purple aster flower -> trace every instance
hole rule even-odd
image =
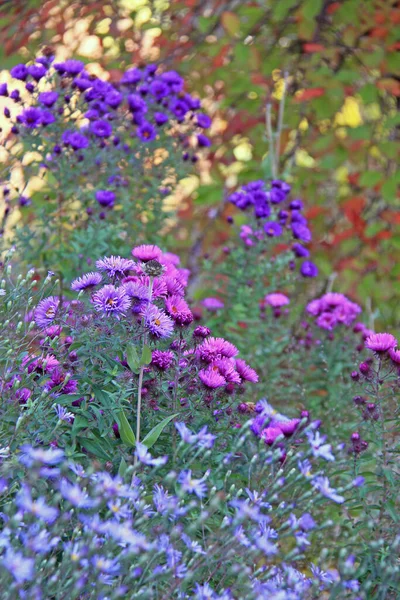
[[[156,79],[151,82],[151,83],[149,87],[149,93],[153,95],[157,100],[160,100],[168,95],[170,91],[168,86],[165,82],[160,79]]]
[[[184,81],[180,75],[175,71],[167,71],[161,74],[161,79],[166,83],[167,83],[170,88],[172,92],[178,93],[182,91],[184,83]]]
[[[32,558],[26,558],[22,553],[13,551],[11,547],[8,547],[4,555],[0,560],[0,564],[8,570],[18,584],[22,584],[27,581],[31,581],[34,577],[34,572],[35,560]]]
[[[123,282],[123,286],[127,294],[130,298],[132,303],[132,312],[136,314],[142,312],[151,299],[149,296],[150,290],[147,286],[135,281]]]
[[[45,356],[42,356],[30,362],[32,360],[32,356],[27,356],[23,361],[23,365],[27,363],[29,362],[28,368],[28,373],[36,372],[39,373],[50,372],[58,366],[59,362],[54,356],[50,354],[46,354]]]
[[[312,238],[312,236],[311,232],[307,226],[301,223],[294,222],[291,226],[293,235],[293,237],[302,241],[306,242],[310,242]]]
[[[206,388],[212,389],[216,389],[220,387],[224,387],[227,383],[226,379],[218,372],[220,371],[213,369],[211,366],[206,369],[200,370],[198,373],[199,378]]]
[[[62,496],[66,500],[72,505],[76,507],[91,507],[96,503],[90,499],[87,493],[81,489],[79,485],[70,483],[67,479],[63,478],[60,484],[60,491]]]
[[[203,134],[197,134],[197,142],[199,147],[210,147],[211,145],[211,141],[208,137]]]
[[[290,202],[289,207],[290,209],[295,210],[301,210],[305,207],[304,206],[303,202],[299,199],[294,199],[294,200]]]
[[[126,71],[122,76],[120,81],[122,84],[129,85],[138,83],[142,78],[143,76],[142,71],[136,68],[131,68]]]
[[[48,92],[43,92],[39,94],[38,98],[39,102],[40,102],[48,108],[53,106],[56,102],[59,96],[58,92],[52,91],[46,91]]]
[[[44,77],[47,72],[47,70],[45,66],[41,64],[33,64],[28,67],[28,72],[31,77],[37,81],[38,81]]]
[[[27,388],[21,388],[16,391],[15,396],[20,404],[22,405],[26,404],[32,393],[32,391]]]
[[[25,196],[21,195],[18,201],[20,207],[28,206],[31,204],[31,200]]]
[[[59,421],[63,421],[68,423],[72,423],[75,417],[75,415],[67,410],[67,409],[59,404],[55,406],[54,405],[54,409],[59,420]]]
[[[94,272],[90,272],[76,279],[71,283],[71,289],[78,292],[84,290],[91,290],[102,282],[102,277],[100,273]]]
[[[158,246],[154,245],[147,245],[143,244],[132,249],[132,255],[136,258],[144,262],[147,262],[153,260],[158,260],[161,258],[162,252]]]
[[[41,122],[43,126],[45,126],[49,125],[54,122],[56,120],[54,115],[52,112],[45,110],[43,110],[42,113]]]
[[[26,512],[30,513],[36,517],[43,520],[48,523],[54,522],[58,515],[58,510],[53,507],[47,506],[43,498],[38,498],[37,500],[33,500],[28,486],[24,485],[16,497],[16,503],[19,508]]]
[[[317,490],[324,496],[339,504],[343,503],[345,499],[344,497],[339,495],[335,489],[331,488],[330,483],[328,477],[327,477],[321,475],[314,478],[311,483],[312,483],[313,487]]]
[[[385,352],[396,347],[398,343],[396,338],[392,335],[388,333],[376,333],[378,334],[373,334],[368,337],[365,342],[365,347],[377,353]]]
[[[155,128],[152,124],[147,121],[143,121],[140,125],[137,130],[137,135],[143,142],[147,142],[151,141],[155,139],[157,135],[157,132]]]
[[[294,244],[292,247],[292,251],[294,252],[295,256],[300,258],[304,258],[308,257],[310,253],[309,250],[300,244]]]
[[[60,389],[53,395],[58,396],[62,394],[71,394],[77,392],[78,382],[73,379],[67,379],[67,377],[70,377],[70,374],[64,372],[56,366],[51,372],[51,379],[46,383],[45,388],[48,392],[49,391],[56,387]],[[71,415],[71,413],[68,414]]]
[[[304,261],[301,267],[300,272],[303,277],[313,278],[318,276],[318,269],[316,265],[313,262],[309,261]]]
[[[90,127],[90,131],[96,136],[101,138],[105,138],[109,137],[112,133],[112,128],[111,124],[107,121],[103,120],[99,120],[91,122]]]
[[[147,112],[148,108],[146,102],[140,95],[136,94],[131,94],[127,96],[127,100],[130,111],[134,113],[141,113],[143,114]]]
[[[248,366],[244,360],[240,359],[236,359],[235,364],[236,370],[240,376],[242,380],[257,383],[259,378],[255,370]]]
[[[196,479],[192,478],[192,470],[185,470],[187,471],[182,471],[178,477],[178,483],[180,483],[182,487],[182,490],[191,494],[195,494],[198,498],[202,498],[206,495],[207,491],[207,487],[205,481],[209,474],[208,470],[201,479]]]
[[[93,294],[92,301],[96,310],[107,316],[114,315],[119,320],[121,316],[125,316],[127,310],[129,309],[131,302],[123,287],[117,288],[112,285],[106,285],[98,291]]]
[[[67,145],[69,145],[75,150],[80,150],[86,148],[89,144],[89,140],[83,135],[77,132],[67,131],[63,133],[62,138],[63,142]]]
[[[55,63],[54,68],[61,74],[66,74],[71,76],[75,76],[79,74],[83,71],[84,67],[84,63],[80,61],[72,59],[69,59],[64,62],[60,63]]]
[[[209,298],[204,298],[201,303],[206,309],[213,312],[218,310],[224,308],[224,302],[223,302],[217,298],[211,297],[207,297]]]
[[[13,89],[10,94],[10,98],[16,102],[20,101],[21,100],[20,93],[18,89]]]
[[[168,351],[154,350],[152,353],[152,358],[151,365],[154,366],[163,371],[169,369],[175,360],[175,356],[173,352],[169,350]]]
[[[113,90],[109,93],[108,93],[105,99],[106,103],[107,104],[113,108],[117,108],[122,102],[123,98],[122,94],[116,90]]]
[[[168,120],[168,116],[164,113],[160,112],[155,112],[154,115],[154,119],[156,123],[156,125],[160,126],[165,124]]]
[[[83,77],[84,74],[82,74],[82,77],[78,77],[74,78],[73,83],[73,87],[77,87],[80,91],[84,91],[92,87],[93,83],[93,82]]]
[[[46,449],[42,447],[34,448],[32,446],[24,444],[20,449],[21,453],[19,457],[19,461],[23,464],[29,468],[35,463],[39,463],[52,466],[58,464],[63,460],[64,456],[64,451],[60,449],[56,448],[50,448]]]
[[[212,123],[211,118],[207,115],[203,113],[198,113],[197,116],[197,120],[196,122],[198,126],[205,129],[210,127],[211,123]]]
[[[36,323],[39,327],[44,328],[52,324],[57,314],[59,308],[60,302],[60,298],[53,296],[44,299],[39,303],[34,312],[34,319]]]
[[[195,328],[193,332],[193,337],[205,338],[209,336],[211,334],[211,330],[207,327],[203,326],[199,326]]]
[[[154,466],[156,467],[165,465],[169,457],[166,456],[155,458],[152,457],[147,448],[144,444],[137,442],[135,454],[141,463],[150,466]]]
[[[175,426],[182,440],[186,443],[190,444],[194,444],[198,440],[197,435],[190,431],[184,423],[180,422],[179,423],[175,423]]]
[[[117,256],[113,256],[109,257],[105,257],[96,261],[96,267],[101,271],[106,271],[107,275],[112,278],[125,276],[130,270],[134,269],[135,265],[134,261]]]
[[[40,125],[41,126],[43,113],[42,110],[34,107],[31,107],[24,110],[17,118],[17,120],[29,128],[35,128]]]
[[[232,383],[241,384],[241,378],[239,374],[235,368],[235,362],[233,359],[223,358],[217,360],[211,364],[209,368],[218,371],[224,378],[228,383]]]
[[[388,352],[389,355],[391,360],[396,364],[400,364],[400,350],[398,349],[390,348]]]
[[[0,86],[0,96],[8,97],[8,87],[6,83],[1,83]]]
[[[166,338],[172,336],[174,329],[174,324],[171,318],[162,310],[150,303],[143,312],[144,324],[153,336],[161,338]]]
[[[28,75],[29,74],[28,69],[25,64],[18,64],[13,67],[10,71],[11,76],[19,80],[25,81]]]
[[[273,221],[270,221],[264,224],[264,230],[268,237],[279,237],[282,233],[282,229],[281,225],[277,222]]]
[[[317,430],[316,432],[310,431],[306,431],[306,433],[312,452],[315,457],[321,457],[328,461],[335,461],[335,458],[332,453],[332,449],[330,444],[325,444],[326,436],[322,436]]]
[[[97,201],[101,206],[106,207],[112,208],[114,206],[116,195],[113,191],[109,190],[99,190],[95,192],[95,197]]]

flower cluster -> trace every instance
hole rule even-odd
[[[257,180],[244,185],[240,190],[230,195],[227,199],[243,212],[251,206],[257,223],[255,230],[249,225],[242,226],[240,235],[246,246],[252,246],[266,237],[278,239],[282,237],[282,241],[286,243],[285,233],[289,233],[293,242],[291,248],[295,258],[305,259],[300,266],[300,274],[305,277],[315,277],[319,274],[316,265],[308,259],[310,253],[304,244],[308,244],[312,239],[312,235],[308,225],[307,219],[302,212],[304,208],[303,202],[299,199],[288,200],[288,196],[291,189],[290,185],[280,180],[272,180],[269,188],[263,180]]]
[[[340,325],[350,326],[361,312],[361,307],[349,300],[343,294],[330,292],[312,301],[308,304],[306,309],[309,314],[315,317],[315,323],[319,328],[331,331]]]
[[[39,56],[32,64],[19,64],[11,69],[10,74],[16,82],[17,87],[10,90],[7,84],[0,84],[0,96],[7,97],[21,108],[14,119],[8,107],[4,111],[7,118],[11,120],[11,134],[15,141],[22,135],[32,149],[40,152],[41,158],[37,165],[37,171],[49,170],[58,173],[71,167],[85,177],[95,167],[97,174],[97,188],[80,189],[79,198],[84,201],[88,215],[92,215],[94,203],[102,211],[111,209],[126,196],[130,171],[122,167],[129,162],[131,170],[138,159],[138,151],[146,154],[140,159],[149,161],[158,139],[171,150],[182,154],[183,161],[196,162],[200,151],[211,143],[204,131],[211,126],[211,118],[201,111],[201,103],[199,99],[184,92],[184,79],[175,71],[161,71],[156,65],[150,64],[143,68],[130,68],[114,83],[88,73],[83,62],[72,59],[56,63],[52,55]],[[21,208],[32,203],[24,192],[18,191],[16,195]],[[6,202],[10,202],[10,189],[5,187],[4,194]],[[35,176],[32,166],[25,170],[27,175]],[[25,90],[18,91],[23,84]]]

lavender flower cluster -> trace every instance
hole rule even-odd
[[[308,259],[310,252],[304,244],[311,243],[312,235],[308,225],[307,219],[302,212],[304,208],[303,202],[299,199],[288,200],[291,186],[282,180],[272,180],[269,188],[263,180],[257,180],[242,186],[240,190],[230,195],[227,199],[243,212],[251,207],[257,224],[255,229],[249,225],[242,225],[240,236],[246,246],[252,246],[266,238],[282,239],[282,243],[287,243],[284,235],[289,233],[294,242],[291,248],[295,258]],[[319,274],[317,266],[309,260],[304,260],[300,267],[300,272],[303,277],[315,277]]]
[[[307,312],[315,318],[315,323],[317,327],[330,331],[342,324],[346,326],[350,326],[361,312],[361,307],[347,298],[343,294],[330,292],[312,301],[306,307]],[[363,333],[367,334],[366,328]]]
[[[136,448],[137,463],[120,476],[85,468],[68,460],[61,449],[22,446],[15,458],[4,452],[0,475],[0,499],[2,503],[0,543],[0,573],[3,599],[52,597],[121,598],[128,593],[131,598],[185,598],[225,600],[241,597],[252,599],[279,597],[295,600],[310,600],[318,595],[336,592],[342,598],[354,598],[360,584],[354,577],[354,556],[346,557],[337,568],[327,567],[314,548],[314,542],[329,524],[317,522],[307,509],[309,492],[291,495],[300,480],[316,492],[320,503],[344,501],[330,486],[327,477],[317,467],[319,454],[312,439],[312,449],[292,458],[285,474],[276,479],[270,475],[270,465],[277,461],[274,451],[264,446],[252,462],[255,477],[269,482],[270,490],[256,490],[249,486],[244,490],[238,485],[237,476],[247,465],[234,459],[235,455],[250,439],[241,435],[231,453],[220,457],[213,471],[196,472],[209,462],[214,440],[206,431],[193,433],[182,423],[176,424],[181,440],[179,447],[183,469],[163,470],[168,457],[154,458],[141,443]],[[19,470],[19,484],[14,477]],[[311,562],[305,567],[305,556]]]

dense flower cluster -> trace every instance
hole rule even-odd
[[[300,266],[300,274],[305,277],[317,277],[318,269],[315,264],[308,259],[310,253],[304,244],[308,244],[312,239],[312,235],[308,225],[307,219],[302,212],[304,205],[300,199],[289,200],[288,198],[291,188],[286,182],[279,180],[272,180],[269,188],[263,180],[257,180],[244,185],[240,190],[230,195],[227,199],[243,212],[251,206],[258,225],[255,230],[249,225],[242,226],[240,236],[246,246],[252,246],[266,237],[280,239],[286,244],[287,240],[285,234],[289,234],[293,241],[291,248],[295,258],[305,259]]]
[[[109,598],[118,598],[127,595],[147,599],[160,597],[231,600],[239,596],[251,599],[282,597],[298,600],[313,597],[317,593],[338,588],[346,598],[348,589],[357,590],[359,585],[356,579],[341,576],[336,569],[324,569],[322,564],[310,564],[312,577],[304,573],[304,555],[312,545],[312,537],[321,527],[305,508],[303,498],[288,504],[280,500],[287,486],[283,480],[278,493],[238,488],[235,484],[238,473],[230,454],[220,459],[214,473],[195,474],[193,461],[211,450],[215,439],[205,428],[195,434],[181,422],[177,424],[186,469],[160,473],[168,457],[155,458],[139,443],[136,452],[138,462],[135,471],[131,466],[124,476],[93,470],[67,460],[61,449],[21,446],[18,458],[22,481],[15,486],[12,463],[5,461],[0,472],[0,492],[3,526],[0,535],[0,569],[4,599],[57,597],[58,590],[71,597]],[[288,474],[288,486],[291,479],[300,477],[317,492],[322,502],[326,497],[338,503],[337,495],[321,471],[310,476],[312,453],[308,452]],[[253,468],[266,477],[274,452],[266,448]],[[213,481],[225,482],[231,492],[225,500],[221,482],[214,488],[208,481],[213,474]],[[293,547],[289,565],[284,560],[288,537]],[[211,579],[208,567],[211,547],[214,567]],[[310,551],[310,559],[318,562],[318,556]],[[260,559],[264,566],[255,568]],[[205,512],[203,505],[213,508]]]
[[[308,304],[306,309],[309,314],[315,317],[315,323],[319,328],[331,331],[339,325],[343,325],[350,326],[361,312],[361,307],[349,300],[343,294],[330,292],[319,298],[312,301]]]
[[[25,172],[33,176],[46,170],[58,172],[72,167],[84,177],[95,167],[97,175],[97,189],[80,187],[79,197],[86,205],[88,215],[92,214],[92,205],[97,203],[101,211],[112,209],[125,195],[130,175],[123,165],[129,163],[131,170],[138,159],[137,151],[145,151],[147,145],[153,152],[155,140],[159,139],[182,155],[183,161],[196,162],[200,151],[210,145],[210,140],[203,132],[211,126],[211,118],[201,111],[201,103],[199,99],[184,92],[184,79],[175,71],[160,71],[156,65],[150,64],[142,69],[130,67],[117,82],[111,82],[88,73],[83,62],[71,59],[57,63],[52,55],[40,56],[31,64],[18,64],[9,72],[17,83],[17,89],[9,89],[7,84],[0,84],[0,96],[8,97],[21,109],[14,118],[7,107],[4,115],[11,120],[11,135],[17,139],[22,135],[33,151],[41,151],[36,174],[31,167]],[[32,202],[21,190],[15,193],[20,206],[25,207]],[[4,191],[5,202],[10,202],[10,190],[8,186]],[[23,83],[26,93],[21,95],[18,88]],[[147,153],[147,161],[152,155]]]

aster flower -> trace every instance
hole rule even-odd
[[[28,363],[28,373],[35,371],[39,373],[50,372],[54,369],[59,365],[59,361],[54,357],[56,356],[49,354],[44,355],[32,361],[33,356],[29,356],[24,359],[22,364],[24,365]]]
[[[312,483],[313,487],[317,490],[324,496],[339,504],[343,503],[345,499],[344,497],[339,495],[337,491],[331,487],[328,477],[327,477],[321,475],[314,478],[311,483]]]
[[[293,236],[293,237],[302,241],[306,242],[310,242],[312,238],[312,236],[311,232],[307,226],[302,223],[295,222],[291,225]]]
[[[149,296],[150,292],[149,288],[142,284],[137,282],[129,281],[122,286],[127,294],[131,300],[132,312],[137,314],[143,311],[151,299]]]
[[[18,64],[11,68],[10,73],[13,78],[23,81],[25,81],[28,75],[29,74],[28,69],[25,64]]]
[[[260,436],[264,441],[266,445],[273,445],[276,440],[280,437],[283,437],[283,433],[279,427],[275,427],[269,426],[268,427],[262,430]]]
[[[205,481],[209,474],[208,470],[201,479],[196,479],[192,478],[192,470],[187,470],[181,472],[178,477],[178,483],[180,483],[183,491],[194,494],[199,498],[203,498],[207,492],[207,487]]]
[[[34,64],[29,66],[28,67],[28,72],[31,77],[36,81],[40,81],[44,76],[46,74],[47,70],[45,66],[41,64]]]
[[[166,338],[171,336],[174,329],[174,325],[172,319],[162,310],[153,304],[149,304],[143,312],[144,323],[146,327],[150,332],[153,336],[161,338]]]
[[[205,129],[210,127],[211,123],[211,118],[207,115],[203,113],[198,113],[196,119],[196,124],[200,127]]]
[[[107,285],[102,288],[93,294],[92,301],[96,310],[107,316],[114,315],[118,320],[121,316],[125,316],[126,312],[129,308],[131,304],[131,301],[129,297],[126,293],[124,287],[117,288],[112,285]]]
[[[211,330],[207,327],[203,326],[199,326],[195,328],[193,332],[193,337],[205,338],[209,336],[211,334]]]
[[[206,369],[200,370],[198,373],[199,379],[203,382],[204,386],[210,389],[216,389],[220,387],[224,387],[227,382],[225,378],[220,374],[218,370],[214,370],[211,366]]]
[[[41,519],[47,523],[51,523],[54,522],[58,515],[58,511],[56,508],[46,505],[44,498],[40,498],[33,500],[28,486],[23,486],[18,494],[17,493],[16,502],[17,506],[25,512],[29,512],[37,518]]]
[[[95,194],[95,198],[100,205],[104,207],[112,208],[113,207],[115,202],[116,196],[115,192],[114,192],[110,190],[97,190]]]
[[[71,394],[77,391],[78,384],[77,380],[72,379],[68,378],[71,374],[63,372],[60,368],[56,367],[51,372],[51,378],[45,385],[45,390],[49,391],[56,387],[60,388],[55,395],[66,394]]]
[[[306,431],[306,433],[312,452],[315,457],[321,457],[328,461],[335,461],[335,457],[332,453],[332,449],[330,444],[325,444],[326,436],[321,436],[320,432]]]
[[[157,135],[157,131],[155,127],[149,122],[147,121],[143,121],[140,125],[137,130],[137,135],[140,140],[144,142],[147,142],[151,141],[155,139]]]
[[[235,369],[235,361],[232,359],[225,358],[221,359],[218,359],[207,368],[215,370],[221,374],[228,383],[232,383],[241,384],[241,378],[239,374]]]
[[[189,325],[193,320],[193,315],[187,303],[182,297],[175,295],[167,298],[165,303],[167,312],[177,324],[182,326]]]
[[[35,128],[42,124],[43,113],[41,109],[32,107],[26,109],[18,116],[17,120],[24,125],[29,128]]]
[[[165,465],[168,459],[167,456],[155,458],[152,457],[147,448],[144,444],[138,442],[136,446],[135,454],[141,463],[150,466],[154,466],[156,467]]]
[[[132,255],[137,259],[143,262],[147,262],[153,260],[160,260],[162,254],[162,250],[158,246],[154,245],[147,245],[143,244],[132,249]]]
[[[282,233],[282,229],[281,225],[277,222],[273,221],[270,221],[264,224],[264,230],[268,237],[279,237]]]
[[[173,277],[164,277],[164,279],[167,289],[167,293],[171,296],[183,296],[185,292],[185,288],[181,281]]]
[[[200,358],[206,362],[211,363],[220,358],[232,358],[238,354],[238,349],[234,345],[227,341],[222,338],[217,338],[211,337],[207,339],[198,347],[197,352]]]
[[[316,265],[313,262],[309,261],[304,261],[300,269],[300,272],[302,276],[312,278],[317,276],[318,274],[318,269]]]
[[[235,366],[236,370],[240,376],[244,381],[248,381],[250,382],[257,383],[259,378],[255,370],[250,367],[246,363],[243,359],[235,359]]]
[[[63,134],[62,138],[65,144],[70,146],[74,151],[81,150],[89,146],[89,140],[83,135],[77,132],[70,132],[68,131]]]
[[[110,278],[121,277],[131,270],[133,270],[135,266],[135,262],[129,259],[126,259],[119,256],[112,256],[110,257],[105,257],[96,261],[96,267],[101,271],[105,271]]]
[[[64,451],[60,449],[56,448],[50,448],[46,449],[42,447],[34,448],[32,446],[24,444],[20,449],[21,453],[19,457],[19,461],[23,464],[29,468],[35,463],[39,463],[52,466],[58,464],[63,460],[64,456]]]
[[[365,342],[365,347],[377,353],[385,352],[396,347],[398,343],[395,337],[388,333],[376,333],[378,334],[373,334],[368,337]]]
[[[171,351],[166,351],[154,350],[152,353],[152,358],[151,365],[156,367],[164,371],[170,368],[175,360],[175,354]]]
[[[112,128],[111,124],[107,121],[103,120],[97,120],[90,123],[90,131],[97,137],[101,138],[105,138],[109,137],[112,133]]]
[[[40,103],[49,108],[53,106],[56,102],[59,96],[58,92],[53,91],[49,91],[47,92],[43,92],[39,94],[38,99]]]
[[[0,564],[12,575],[18,584],[22,584],[27,581],[31,581],[34,577],[35,571],[34,569],[35,565],[35,560],[32,558],[27,558],[20,552],[14,552],[11,547],[8,547],[4,555],[0,560]]]
[[[208,137],[203,134],[198,134],[197,137],[197,143],[199,147],[210,147],[211,145],[211,141]]]
[[[78,292],[84,290],[91,290],[102,282],[102,277],[100,273],[94,272],[90,272],[76,279],[71,283],[71,289]]]
[[[398,349],[390,348],[388,352],[389,355],[392,361],[397,364],[400,364],[400,350]]]
[[[63,421],[69,423],[73,422],[75,415],[72,413],[67,411],[66,408],[59,404],[55,406],[54,405],[54,409],[59,420],[59,421]]]
[[[265,302],[272,307],[276,308],[280,308],[281,307],[289,304],[290,302],[289,298],[285,295],[281,293],[270,293],[265,296]]]
[[[39,327],[44,328],[52,324],[57,315],[60,303],[60,298],[55,296],[50,296],[40,301],[34,312],[34,319],[36,323]]]
[[[217,298],[211,297],[207,297],[202,300],[201,304],[208,310],[213,312],[218,310],[224,308],[224,302],[223,302]]]
[[[60,63],[55,63],[54,68],[61,74],[65,74],[73,76],[80,74],[84,68],[84,63],[78,60],[73,59],[69,59],[64,62]]]

